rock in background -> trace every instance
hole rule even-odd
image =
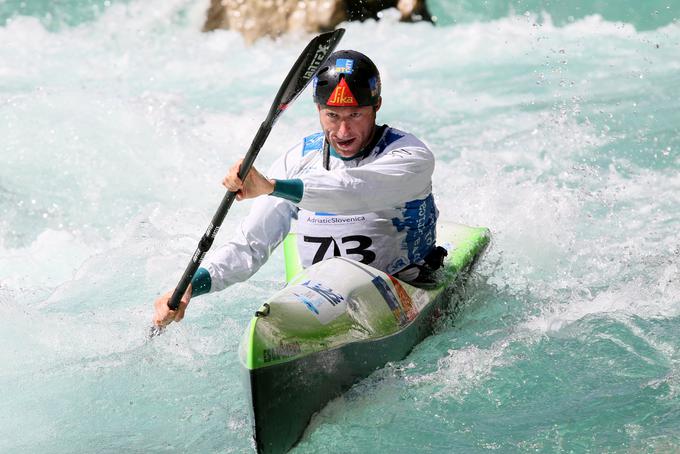
[[[262,36],[276,37],[292,31],[302,31],[314,33],[332,30],[343,21],[354,20],[378,19],[378,12],[388,8],[397,7],[401,13],[401,21],[418,21],[423,20],[432,21],[424,0],[278,0],[212,0],[203,29],[204,32],[222,28],[239,31],[250,44]]]

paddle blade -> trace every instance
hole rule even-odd
[[[164,326],[154,325],[152,325],[149,329],[149,331],[147,335],[147,339],[150,340],[160,335],[164,332],[165,328]]]
[[[268,118],[271,125],[278,117],[302,92],[317,73],[323,63],[334,50],[344,34],[345,30],[341,28],[331,32],[324,33],[312,39],[300,55],[285,79],[277,95],[269,113]]]

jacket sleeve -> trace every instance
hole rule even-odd
[[[408,146],[393,149],[368,164],[353,168],[340,168],[329,171],[321,170],[312,170],[298,176],[303,185],[302,199],[296,204],[302,208],[312,211],[328,211],[344,214],[356,214],[382,210],[401,205],[406,201],[424,198],[431,193],[431,177],[434,170],[434,158],[428,147]]]
[[[261,197],[254,200],[251,210],[247,216],[241,223],[233,238],[228,242],[214,249],[207,254],[197,273],[203,275],[204,284],[207,277],[209,281],[203,293],[219,291],[235,283],[244,281],[256,273],[267,260],[273,251],[282,241],[290,230],[291,220],[297,214],[297,208],[289,201],[274,197]],[[276,161],[266,173],[273,177],[286,177],[290,160],[287,153]]]
[[[200,266],[208,271],[211,283],[210,292],[221,290],[235,283],[245,281],[259,270],[290,230],[291,219],[294,214],[294,206],[288,201],[281,199],[263,197],[256,200],[248,216],[244,219],[234,237],[228,242],[211,251]]]

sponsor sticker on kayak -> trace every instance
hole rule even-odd
[[[395,317],[400,326],[407,323],[408,319],[398,299],[382,277],[377,276],[372,279],[372,282],[382,296]]]
[[[308,280],[296,286],[292,292],[300,303],[304,304],[313,315],[324,325],[329,323],[346,312],[346,301],[344,297],[332,289],[325,286],[320,283]]]
[[[390,275],[389,277],[397,293],[399,302],[401,303],[401,306],[406,315],[408,321],[412,320],[417,316],[418,311],[415,307],[411,297],[401,284],[397,279]]]

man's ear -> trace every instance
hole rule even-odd
[[[380,108],[382,104],[382,97],[380,97],[376,106],[374,106],[374,111],[377,112]]]

